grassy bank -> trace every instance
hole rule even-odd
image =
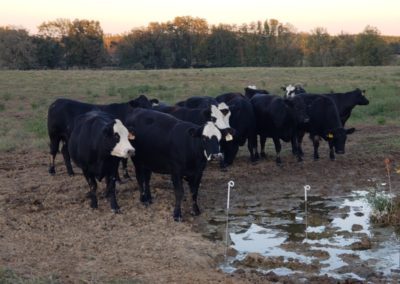
[[[123,102],[142,94],[171,103],[190,96],[199,95],[215,96],[225,92],[242,92],[244,87],[250,84],[254,84],[258,87],[282,95],[281,86],[286,84],[299,82],[305,84],[306,91],[313,92],[348,91],[358,87],[367,90],[367,95],[371,102],[369,106],[363,107],[356,107],[350,120],[349,124],[390,124],[399,122],[400,96],[400,66],[384,67],[292,68],[235,68],[137,71],[94,71],[90,70],[72,71],[0,71],[0,134],[2,138],[0,142],[0,151],[7,151],[14,150],[20,147],[46,149],[47,145],[46,117],[48,105],[58,97],[65,97],[93,103]]]

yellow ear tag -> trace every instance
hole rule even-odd
[[[135,139],[135,135],[130,132],[128,134],[128,140],[134,140]]]
[[[330,139],[334,138],[333,137],[333,134],[331,133],[329,133],[327,137]]]

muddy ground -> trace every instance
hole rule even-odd
[[[189,199],[183,204],[184,223],[174,223],[172,216],[174,197],[169,177],[154,174],[151,183],[154,203],[146,208],[141,204],[135,180],[127,180],[118,187],[118,200],[123,214],[111,214],[109,203],[103,196],[104,184],[99,189],[99,209],[91,210],[85,197],[88,187],[79,171],[74,177],[68,177],[60,155],[56,159],[56,176],[47,174],[48,156],[45,151],[30,151],[18,150],[0,155],[0,268],[7,268],[24,277],[57,279],[64,283],[102,283],[106,282],[121,283],[267,283],[272,282],[299,283],[299,279],[289,276],[281,277],[271,274],[264,275],[251,269],[241,269],[232,274],[225,274],[219,268],[224,252],[223,232],[214,232],[213,240],[209,240],[208,223],[217,213],[221,214],[226,205],[226,194],[227,182],[232,179],[236,182],[231,197],[231,207],[233,211],[242,210],[248,205],[255,204],[274,211],[289,209],[293,206],[285,196],[303,196],[303,185],[310,184],[312,188],[311,196],[343,196],[358,188],[371,186],[371,178],[386,181],[384,158],[390,157],[393,170],[400,167],[400,152],[386,143],[400,133],[400,126],[358,126],[359,131],[348,138],[347,153],[333,162],[329,160],[327,146],[323,144],[320,150],[321,160],[314,162],[311,157],[310,141],[305,141],[305,161],[299,164],[289,151],[289,145],[284,145],[283,166],[275,166],[271,150],[267,159],[253,165],[249,163],[246,150],[242,149],[233,167],[226,172],[221,172],[216,164],[210,164],[205,171],[199,194],[199,204],[203,215],[191,217]],[[310,276],[306,283],[337,283],[333,278]],[[400,174],[391,174],[393,191],[398,195],[400,190]],[[370,280],[387,284],[388,279],[381,279],[377,277]],[[129,170],[133,178],[132,163]]]

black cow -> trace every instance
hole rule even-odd
[[[221,103],[223,102],[227,104],[231,112],[229,122],[233,129],[235,129],[235,134],[232,141],[221,141],[221,148],[224,155],[224,160],[222,166],[223,168],[232,164],[237,154],[239,147],[244,145],[247,140],[247,146],[250,154],[250,158],[253,163],[256,160],[254,151],[256,147],[256,121],[252,105],[248,98],[239,93],[227,93],[216,97],[217,102]]]
[[[68,173],[71,177],[74,173],[71,164],[67,145],[69,136],[74,126],[74,121],[77,116],[93,110],[101,110],[111,114],[115,118],[117,118],[124,122],[128,113],[134,108],[138,107],[147,108],[151,108],[152,104],[143,94],[137,98],[126,103],[117,103],[106,105],[96,105],[63,98],[58,99],[49,106],[47,123],[50,142],[50,157],[49,174],[55,174],[55,167],[54,163],[59,147],[61,141],[63,144],[61,150]],[[126,161],[123,165],[126,173]]]
[[[255,95],[258,94],[270,94],[269,91],[261,89],[257,89],[257,87],[253,85],[252,85],[245,88],[244,87],[245,95],[246,97],[250,99]]]
[[[174,187],[175,197],[175,206],[173,216],[175,221],[179,221],[182,219],[181,208],[181,203],[183,195],[183,177],[188,182],[192,196],[192,215],[199,215],[200,211],[197,202],[198,191],[201,180],[207,161],[216,158],[221,159],[222,155],[219,149],[219,142],[221,139],[221,133],[211,121],[202,126],[179,120],[172,116],[167,114],[152,110],[140,109],[136,109],[128,119],[126,123],[128,127],[134,127],[136,138],[132,144],[135,148],[137,153],[132,159],[135,165],[136,177],[140,190],[140,200],[144,203],[151,203],[152,199],[149,184],[152,172],[171,175],[172,182]]]
[[[273,95],[257,94],[250,100],[253,106],[256,119],[256,130],[258,135],[260,135],[261,152],[261,156],[265,158],[265,143],[267,137],[271,137],[274,143],[276,152],[276,160],[277,164],[281,163],[280,153],[281,149],[280,139],[286,142],[291,141],[296,150],[298,148],[297,133],[300,124],[308,121],[308,117],[306,113],[306,106],[303,100],[299,95],[291,99],[284,99],[279,96]],[[302,159],[298,151],[296,151],[298,160],[301,161]],[[258,157],[257,145],[256,147],[256,157]]]
[[[127,129],[118,119],[114,119],[111,115],[100,111],[92,111],[77,116],[74,122],[74,126],[68,141],[68,149],[71,157],[74,162],[82,171],[90,187],[90,191],[87,196],[91,199],[90,207],[94,208],[98,207],[96,194],[97,184],[96,179],[100,181],[105,178],[107,186],[107,195],[110,199],[111,208],[115,213],[119,212],[119,207],[116,199],[115,186],[116,176],[120,159],[125,158],[134,154],[134,149],[128,139],[134,139],[133,135]]]
[[[307,106],[307,113],[310,119],[308,123],[303,124],[301,127],[303,131],[299,132],[298,141],[299,139],[298,155],[304,155],[301,146],[302,140],[305,132],[308,132],[313,143],[314,151],[314,160],[318,160],[319,158],[318,150],[320,137],[327,141],[328,141],[330,151],[329,154],[331,160],[335,160],[335,152],[338,154],[345,154],[345,144],[348,134],[354,133],[354,128],[348,130],[344,129],[342,124],[337,106],[333,100],[327,96],[319,95],[303,94],[300,96],[295,96],[303,98]]]
[[[343,93],[329,93],[324,95],[332,99],[335,103],[338,109],[339,115],[340,115],[340,119],[344,127],[346,122],[349,118],[353,109],[357,105],[368,105],[369,101],[365,95],[366,90],[361,90],[358,88],[355,90]]]
[[[192,96],[194,97],[190,97],[187,99],[174,104],[181,107],[194,108],[207,108],[213,105],[217,106],[218,104],[215,98],[208,96]]]

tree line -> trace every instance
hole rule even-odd
[[[384,65],[393,64],[395,57],[400,54],[400,37],[382,36],[377,28],[368,26],[360,33],[355,35],[343,33],[335,36],[330,36],[325,28],[317,27],[309,33],[298,33],[295,28],[289,24],[284,24],[275,19],[239,25],[210,25],[204,19],[185,16],[163,23],[151,23],[146,27],[133,29],[129,32],[122,35],[105,35],[98,21],[77,19],[73,21],[66,19],[59,19],[40,24],[37,35],[30,35],[24,28],[0,27],[0,69],[36,69],[101,68],[106,67],[138,69],[189,68],[255,66],[323,66]]]

